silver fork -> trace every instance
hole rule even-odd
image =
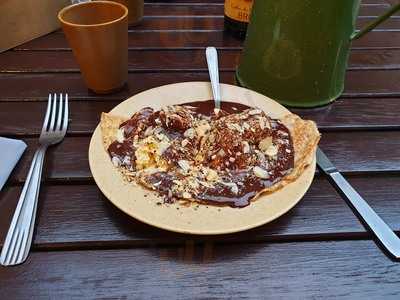
[[[45,154],[48,147],[62,141],[66,133],[68,125],[68,94],[60,94],[57,102],[57,94],[53,96],[49,93],[47,108],[39,140],[39,147],[34,155],[28,175],[21,194],[2,249],[0,259],[0,263],[5,266],[17,265],[23,263],[28,256],[32,241],[41,179],[42,169]]]

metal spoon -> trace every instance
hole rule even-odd
[[[212,87],[212,91],[215,104],[215,108],[220,109],[221,101],[221,97],[219,81],[219,77],[218,56],[217,51],[215,47],[207,47],[206,50],[206,56],[209,73],[210,78]]]

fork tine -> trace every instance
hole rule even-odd
[[[59,104],[58,110],[57,121],[55,129],[56,131],[61,130],[62,119],[63,105],[63,96],[61,92],[59,96],[60,97],[58,102]]]
[[[15,246],[13,253],[10,257],[10,259],[9,263],[13,265],[16,263],[18,256],[19,253],[21,249],[24,233],[23,231],[19,231],[19,233],[16,241]]]
[[[5,254],[3,258],[3,261],[4,265],[9,265],[14,252],[15,247],[20,234],[19,228],[18,230],[16,227],[16,231],[14,231],[10,241],[10,247],[9,245],[8,250]]]
[[[63,123],[62,128],[63,134],[65,134],[68,126],[69,111],[68,98],[68,94],[65,94],[64,110]]]
[[[54,95],[52,103],[51,116],[49,128],[48,130],[50,131],[54,130],[55,116],[56,116],[57,108],[57,96],[54,92]]]
[[[49,94],[47,107],[45,117],[42,128],[42,133],[46,131],[47,131],[48,124],[50,115],[50,113],[52,105],[52,96],[53,95]]]
[[[21,245],[19,249],[18,254],[15,258],[14,264],[18,262],[20,263],[24,261],[25,260],[24,257],[26,255],[27,239],[28,233],[27,235],[26,231],[22,231]]]

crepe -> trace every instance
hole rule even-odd
[[[102,138],[103,144],[106,150],[107,150],[111,143],[117,139],[117,134],[120,124],[127,120],[128,118],[120,116],[110,114],[102,112],[101,116],[100,127],[101,128]]]
[[[282,124],[286,126],[290,133],[294,151],[294,163],[290,173],[286,174],[283,178],[271,186],[264,188],[253,195],[251,201],[253,201],[258,198],[261,194],[270,193],[282,188],[288,184],[296,180],[312,162],[320,136],[315,123],[311,121],[302,120],[301,118],[294,114],[288,114],[279,120]],[[102,113],[100,125],[104,149],[107,151],[112,143],[120,138],[121,133],[119,128],[121,123],[128,120],[128,118],[121,116],[104,113]],[[119,168],[126,179],[127,176],[129,181],[133,181],[127,174],[126,170],[122,168]],[[198,201],[199,199],[188,197],[186,200]],[[146,182],[140,182],[145,186],[146,186]],[[152,188],[152,187],[147,184],[147,187]]]
[[[275,191],[296,180],[313,161],[318,143],[320,139],[320,134],[314,121],[300,119],[298,115],[290,113],[282,118],[283,123],[289,130],[292,138],[294,150],[294,167],[291,173],[286,176],[279,182],[270,188],[264,190],[257,195],[257,197],[264,193],[270,193]]]

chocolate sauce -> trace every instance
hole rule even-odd
[[[189,102],[182,105],[195,107],[195,110],[197,114],[201,114],[206,116],[210,116],[214,115],[214,112],[215,104],[214,100],[210,100],[206,101],[203,101]],[[251,108],[248,106],[243,104],[231,102],[227,102],[223,101],[225,102],[221,102],[221,110],[227,113],[228,114],[233,114],[242,112],[245,110]]]
[[[130,119],[124,122],[120,125],[120,128],[124,128],[124,134],[125,138],[130,138],[140,134],[148,127],[154,125],[154,116],[155,114],[153,109],[149,107],[147,107],[136,113]]]
[[[132,146],[132,145],[131,141],[127,140],[126,140],[122,143],[117,142],[119,141],[114,141],[108,148],[108,152],[111,158],[112,156],[113,160],[113,163],[117,165],[118,166],[122,166],[127,167],[131,170],[133,171],[134,169],[134,164],[131,163],[135,161],[135,150]]]
[[[269,119],[264,113],[260,114],[268,121],[267,127],[259,127],[256,119],[250,112],[251,107],[242,104],[227,102],[222,102],[221,111],[216,114],[214,110],[214,100],[200,102],[191,102],[180,105],[190,109],[174,111],[170,113],[163,110],[155,112],[150,108],[145,108],[138,112],[129,120],[120,125],[126,138],[123,143],[115,142],[110,145],[108,152],[112,158],[116,157],[121,162],[128,162],[119,165],[135,170],[135,157],[132,140],[135,135],[142,136],[144,131],[150,126],[159,126],[173,142],[164,152],[162,156],[171,167],[168,171],[156,172],[145,177],[142,181],[146,182],[147,186],[165,196],[166,202],[170,202],[176,198],[188,198],[173,190],[174,184],[179,180],[184,180],[178,170],[178,161],[184,159],[193,163],[200,153],[204,156],[198,164],[217,171],[220,180],[212,184],[197,185],[195,193],[190,194],[190,199],[214,205],[228,205],[232,207],[243,207],[249,205],[251,200],[261,191],[272,186],[288,174],[294,168],[294,150],[289,130],[278,120]],[[184,133],[191,127],[191,123],[194,118],[207,119],[215,128],[209,131],[215,135],[215,143],[207,143],[200,139],[186,138]],[[272,156],[264,155],[257,147],[265,138],[271,139],[276,153]],[[240,125],[247,123],[247,127],[241,131],[227,128],[226,122],[230,122],[231,118],[235,126],[234,122]],[[251,151],[247,153],[243,150],[243,142],[250,144]],[[241,112],[245,112],[244,119],[248,116],[248,120],[237,119]],[[264,176],[259,176],[254,168],[259,168]],[[185,146],[181,146],[183,139],[187,140]],[[204,178],[198,178],[198,182],[204,181]],[[223,151],[224,155],[217,156]],[[129,156],[129,160],[123,159]]]

